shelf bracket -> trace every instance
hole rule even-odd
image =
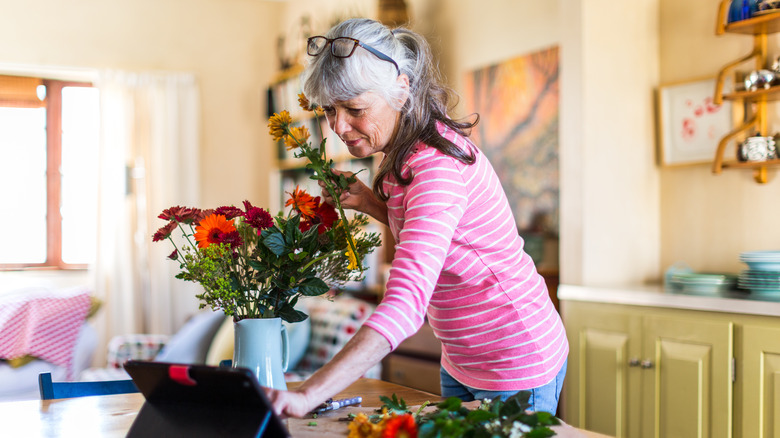
[[[727,18],[729,8],[732,0],[721,0],[719,7],[717,16],[718,21],[716,25],[716,35],[723,35],[725,32],[725,27],[728,17]]]
[[[758,125],[759,120],[758,116],[754,116],[744,124],[731,131],[722,138],[718,144],[712,171],[715,174],[720,174],[722,170],[723,157],[726,147],[731,140],[740,134]]]
[[[760,47],[755,47],[751,53],[732,62],[723,67],[719,72],[716,82],[716,87],[713,101],[717,106],[723,103],[723,90],[726,77],[726,74],[736,67],[736,66],[753,58],[760,58],[763,52]]]
[[[763,166],[756,168],[754,172],[754,179],[757,183],[762,184],[764,184],[768,182],[768,171],[766,166]]]

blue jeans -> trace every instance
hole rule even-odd
[[[494,391],[482,390],[469,387],[462,384],[449,375],[442,366],[440,371],[442,396],[445,398],[450,397],[457,397],[464,401],[469,401],[486,399],[494,399],[498,397],[504,400],[520,391]],[[531,394],[529,401],[531,406],[528,410],[539,412],[548,412],[555,415],[561,391],[567,368],[567,361],[565,361],[561,369],[553,380],[547,384],[528,390]]]

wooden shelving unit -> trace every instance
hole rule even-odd
[[[780,11],[762,14],[748,19],[727,24],[728,12],[731,0],[721,0],[717,17],[716,36],[728,33],[754,36],[753,50],[748,54],[731,62],[722,68],[718,74],[714,98],[715,104],[720,104],[724,100],[750,102],[752,109],[752,113],[746,113],[742,123],[720,140],[712,168],[713,173],[720,174],[723,169],[754,169],[754,179],[759,183],[766,183],[768,179],[768,168],[780,166],[780,159],[753,162],[725,161],[724,156],[729,144],[734,140],[749,136],[752,131],[768,137],[767,102],[780,100],[780,85],[753,91],[746,90],[723,93],[724,85],[728,77],[733,75],[733,71],[738,65],[753,60],[757,69],[766,68],[768,63],[767,46],[767,34],[780,32]]]

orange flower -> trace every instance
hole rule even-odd
[[[293,122],[290,113],[286,110],[284,110],[279,113],[275,113],[270,117],[268,125],[269,129],[269,133],[275,142],[281,140],[287,135],[287,131],[289,128],[289,124]]]
[[[314,217],[316,208],[318,207],[316,199],[311,196],[306,192],[298,187],[296,187],[290,198],[285,204],[285,207],[289,206],[293,206],[293,208],[299,212],[306,218],[310,218]]]
[[[417,429],[414,417],[410,414],[404,414],[402,415],[395,415],[388,419],[381,437],[384,438],[417,438]]]
[[[226,220],[225,216],[222,215],[212,214],[201,221],[196,228],[195,239],[197,242],[199,248],[205,248],[215,243],[222,243],[227,235],[236,231],[235,227],[231,221]]]
[[[284,142],[287,150],[289,151],[297,148],[308,140],[310,136],[310,134],[305,126],[300,127],[293,127],[289,128],[289,135],[285,136]]]

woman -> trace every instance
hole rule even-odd
[[[530,257],[526,254],[504,192],[488,160],[467,137],[467,132],[475,123],[459,123],[446,117],[450,91],[441,85],[425,39],[406,29],[391,30],[370,19],[351,19],[335,26],[326,35],[309,38],[310,62],[303,75],[304,94],[323,108],[330,127],[344,142],[352,155],[359,158],[382,152],[384,156],[372,189],[356,181],[341,198],[342,206],[361,211],[388,225],[397,243],[385,294],[377,309],[339,354],[294,391],[267,390],[278,414],[302,417],[323,401],[347,387],[420,328],[426,317],[442,345],[441,376],[442,395],[469,400],[509,396],[521,390],[532,390],[532,410],[555,412],[566,367],[568,344],[562,323],[550,300],[543,278],[538,274]],[[325,190],[324,200],[333,201]]]

